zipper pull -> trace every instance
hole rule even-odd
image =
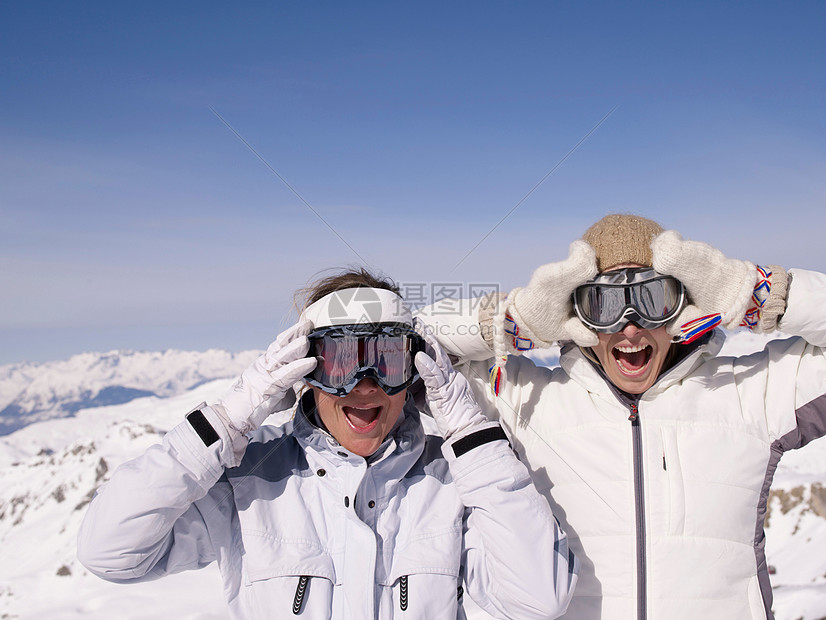
[[[628,418],[628,420],[632,422],[632,423],[637,421],[638,419],[638,409],[636,404],[631,404],[630,407],[631,412]]]
[[[301,612],[306,592],[309,579],[309,576],[300,576],[294,598],[292,610],[293,614],[297,616]]]
[[[406,611],[408,607],[409,602],[408,585],[408,576],[406,575],[400,577],[400,607],[401,611]]]

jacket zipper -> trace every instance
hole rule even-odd
[[[647,571],[646,566],[646,546],[643,466],[642,459],[642,441],[638,407],[636,403],[630,403],[630,409],[631,413],[628,418],[631,423],[634,466],[634,477],[636,529],[637,563],[637,620],[645,620],[647,616],[646,599],[647,599],[646,582]]]
[[[646,537],[645,533],[644,496],[644,487],[642,457],[642,441],[637,400],[629,402],[628,394],[624,395],[610,380],[597,362],[590,360],[594,366],[620,401],[628,406],[630,413],[628,419],[631,423],[634,467],[635,504],[637,559],[637,620],[646,620],[647,614],[647,577],[645,547]],[[658,378],[656,383],[660,382],[663,376],[668,373],[673,373],[675,368],[684,365],[689,358],[693,359],[699,356],[698,350],[710,340],[712,333],[708,333],[693,343],[685,347],[690,350],[679,359],[666,371]],[[668,469],[664,453],[663,458],[663,468]]]

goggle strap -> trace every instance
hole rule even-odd
[[[718,313],[704,316],[684,324],[680,328],[679,333],[674,339],[674,343],[687,344],[693,342],[705,334],[717,327],[721,322],[722,318],[721,314]]]

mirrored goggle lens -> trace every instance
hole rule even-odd
[[[318,358],[318,364],[307,378],[320,387],[348,393],[362,377],[372,377],[383,389],[403,387],[411,382],[417,377],[413,358],[419,349],[419,337],[414,334],[390,335],[385,334],[361,336],[335,335],[310,336],[310,355]]]
[[[578,314],[587,323],[597,326],[608,326],[620,320],[631,307],[642,319],[657,323],[664,323],[669,319],[681,308],[684,296],[681,283],[676,279],[664,276],[643,282],[631,284],[589,283],[578,287],[575,293],[575,302]]]

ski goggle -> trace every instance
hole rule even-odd
[[[573,303],[576,314],[585,325],[596,332],[611,334],[621,331],[629,321],[644,329],[653,329],[666,323],[682,309],[686,302],[685,291],[681,282],[673,277],[662,275],[651,268],[624,268],[599,274],[591,281],[578,287],[573,294]]]
[[[308,335],[309,345],[308,357],[315,357],[319,360],[316,368],[304,378],[308,383],[326,392],[339,396],[348,395],[361,379],[372,378],[389,396],[400,392],[419,377],[413,360],[418,351],[424,350],[424,341],[411,327],[401,324],[361,324],[357,325],[339,325],[315,330]]]

